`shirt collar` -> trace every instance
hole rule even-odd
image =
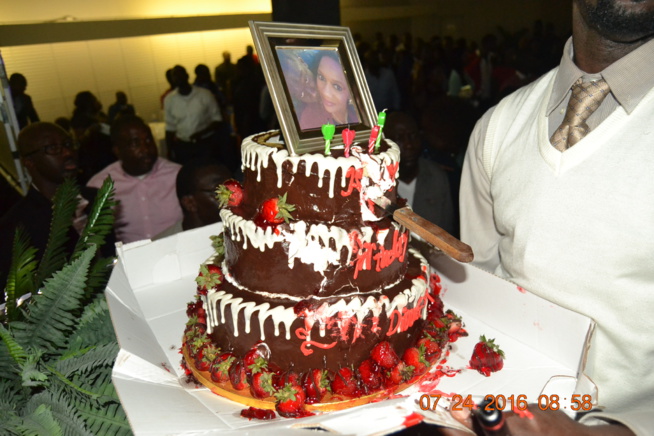
[[[588,74],[577,67],[573,60],[574,52],[572,37],[566,42],[560,65],[547,108],[548,117],[553,110],[561,104],[571,87],[579,78],[598,79],[602,77],[606,80],[614,97],[627,113],[631,113],[643,98],[654,86],[654,76],[651,72],[654,55],[654,39],[648,42],[607,67],[599,74]]]
[[[156,173],[157,169],[161,166],[161,158],[159,157],[158,156],[152,168],[149,172],[144,174],[140,176],[134,176],[127,173],[123,168],[121,163],[119,167],[121,172],[125,178],[137,179],[142,180],[148,177],[154,173]]]

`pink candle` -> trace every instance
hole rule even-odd
[[[355,131],[348,128],[344,128],[342,132],[342,136],[345,147],[344,151],[345,157],[349,157],[350,152],[350,148],[354,140],[356,133]]]
[[[375,125],[371,131],[371,134],[369,140],[369,144],[368,148],[369,150],[369,154],[372,155],[374,151],[375,146],[378,135],[379,135],[380,127],[379,125]]]

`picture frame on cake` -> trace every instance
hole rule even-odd
[[[271,98],[279,121],[282,137],[290,155],[325,151],[325,141],[320,127],[325,124],[334,124],[336,131],[330,146],[334,149],[343,148],[340,132],[345,128],[354,129],[359,137],[367,137],[376,123],[377,115],[350,30],[346,27],[249,21],[250,27]]]

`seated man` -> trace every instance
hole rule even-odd
[[[227,167],[214,161],[198,160],[193,160],[184,165],[178,173],[176,182],[177,196],[183,212],[183,218],[154,238],[157,239],[172,235],[187,230],[204,226],[221,221],[220,214],[221,209],[216,196],[216,188],[232,176]]]
[[[53,206],[52,200],[58,187],[68,178],[75,178],[78,172],[77,154],[71,136],[57,125],[45,122],[31,123],[21,131],[18,137],[17,146],[23,164],[31,176],[32,182],[26,196],[18,201],[0,220],[0,289],[4,289],[7,273],[11,263],[12,249],[16,228],[20,225],[24,227],[30,238],[30,244],[38,250],[37,256],[40,257],[45,249],[49,237]],[[95,190],[82,188],[81,192],[83,199],[77,212],[77,220],[68,232],[67,254],[72,254],[80,233],[84,226],[86,210],[84,209],[95,196]],[[0,292],[0,300],[4,301],[4,292]]]
[[[181,219],[182,213],[176,194],[175,182],[180,166],[158,156],[158,152],[149,126],[138,116],[125,116],[117,119],[110,130],[113,149],[119,160],[105,168],[91,178],[87,186],[99,188],[107,176],[111,176],[115,185],[115,197],[119,204],[116,209],[116,239],[125,243],[151,238]]]

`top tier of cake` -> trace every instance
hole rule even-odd
[[[372,155],[356,146],[352,147],[351,155],[346,158],[343,150],[332,150],[331,157],[319,153],[292,156],[276,142],[273,132],[246,138],[242,144],[244,198],[239,206],[225,209],[220,213],[225,226],[226,278],[234,284],[250,291],[301,299],[309,296],[324,297],[362,292],[377,292],[399,282],[405,276],[408,232],[376,210],[371,200],[383,195],[395,202],[398,195],[395,187],[400,155],[398,146],[390,141],[383,141],[379,152]],[[261,226],[254,221],[263,202],[286,194],[287,203],[296,206],[292,213],[293,219],[277,226]]]

